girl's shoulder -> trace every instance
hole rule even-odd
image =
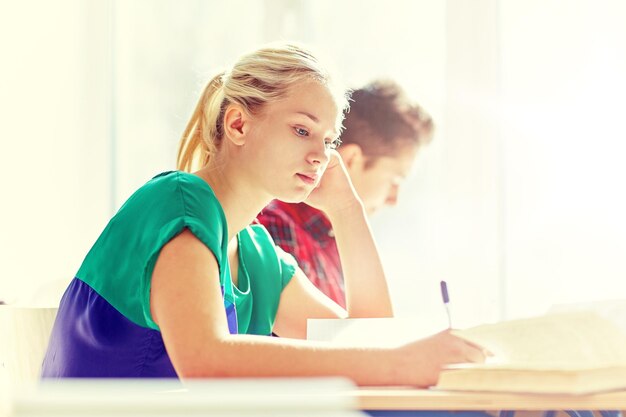
[[[227,227],[225,215],[222,207],[209,185],[201,178],[195,175],[178,171],[168,171],[154,177],[137,190],[120,208],[110,222],[111,229],[119,231],[124,235],[140,235],[146,242],[166,240],[171,238],[187,227],[206,244],[215,243],[215,250],[218,250],[227,233]]]
[[[151,179],[138,190],[147,192],[152,191],[159,191],[161,192],[170,190],[175,191],[182,189],[186,189],[205,192],[215,197],[213,191],[207,182],[198,176],[194,174],[181,171],[165,171],[155,176]]]
[[[121,209],[125,209],[125,206],[140,206],[151,211],[160,210],[170,211],[176,209],[192,214],[200,215],[209,211],[213,215],[218,214],[219,219],[223,217],[223,211],[220,203],[208,183],[196,175],[180,171],[166,171],[155,176],[135,191],[124,204]]]

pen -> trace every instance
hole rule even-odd
[[[448,322],[449,328],[452,328],[451,315],[449,307],[449,296],[447,288],[447,284],[443,279],[440,283],[442,299],[445,307],[448,319]]]

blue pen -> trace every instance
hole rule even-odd
[[[448,319],[448,322],[449,328],[452,328],[451,315],[449,307],[449,296],[446,282],[442,280],[440,283],[442,299],[445,307]]]

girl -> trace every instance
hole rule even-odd
[[[362,385],[433,385],[443,364],[484,360],[482,350],[446,332],[396,348],[348,348],[304,341],[307,318],[362,317],[384,317],[393,315],[383,270],[367,222],[365,213],[336,150],[347,97],[338,91],[316,58],[304,48],[290,44],[262,48],[241,58],[231,69],[213,78],[206,87],[183,135],[178,158],[179,170],[158,175],[135,192],[119,210],[96,241],[62,299],[43,367],[43,377],[180,377],[345,376]],[[347,307],[346,311],[321,294],[307,279],[291,257],[275,246],[263,226],[249,224],[272,199],[307,203],[325,212],[332,223],[345,277]],[[274,331],[280,338],[266,337]]]

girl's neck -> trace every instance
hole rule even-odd
[[[231,172],[226,165],[210,164],[194,173],[207,182],[214,192],[224,211],[228,227],[229,241],[239,232],[253,222],[258,214],[271,200],[271,196],[265,196],[259,190],[254,188],[249,182],[241,181],[240,175],[236,172]]]

